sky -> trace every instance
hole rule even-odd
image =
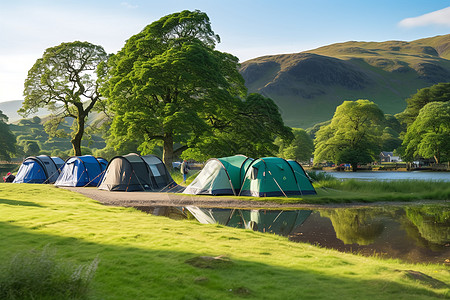
[[[103,46],[107,53],[117,53],[123,46],[126,40],[139,32],[147,25],[166,15],[184,10],[201,10],[209,16],[213,30],[220,36],[221,42],[215,49],[233,54],[243,62],[249,59],[267,55],[302,52],[338,42],[355,41],[373,41],[380,42],[390,40],[410,41],[450,33],[450,0],[381,0],[375,1],[353,0],[168,0],[161,1],[143,0],[0,0],[0,102],[23,99],[23,85],[28,71],[43,54],[45,49],[67,42],[79,40]]]

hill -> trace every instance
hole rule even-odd
[[[368,99],[377,103],[385,113],[394,114],[403,111],[406,106],[405,100],[419,89],[441,82],[450,82],[450,34],[408,42],[402,41],[372,42],[348,42],[334,44],[299,53],[259,57],[242,63],[240,71],[244,78],[249,92],[257,92],[273,99],[279,106],[286,124],[293,127],[309,127],[316,123],[331,119],[336,107],[346,100]]]
[[[23,118],[17,113],[17,110],[21,108],[23,101],[24,100],[11,100],[13,101],[0,102],[0,110],[9,118],[8,123],[13,123]],[[50,113],[48,110],[44,109],[39,109],[37,113],[27,117],[31,118],[35,116],[43,117],[49,115]]]

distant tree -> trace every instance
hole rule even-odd
[[[5,122],[8,122],[8,118],[0,109],[0,160],[4,160],[8,161],[10,160],[12,155],[16,154],[16,139],[14,135],[11,131],[8,124]]]
[[[429,87],[423,88],[417,91],[417,93],[406,99],[407,105],[406,109],[401,113],[397,115],[400,120],[409,126],[411,125],[419,114],[420,110],[427,104],[431,102],[446,102],[450,101],[450,83],[440,83]]]
[[[26,141],[24,144],[23,153],[24,151],[25,156],[35,156],[40,154],[41,149],[36,141]]]
[[[238,58],[213,49],[220,38],[212,31],[208,15],[199,11],[184,11],[165,16],[144,28],[141,32],[129,38],[124,47],[108,61],[109,73],[104,79],[104,86],[102,90],[109,100],[114,117],[111,127],[111,138],[116,141],[115,146],[121,148],[121,142],[137,138],[141,141],[140,149],[149,152],[157,145],[163,146],[163,160],[170,168],[174,156],[201,141],[199,137],[213,130],[228,127],[232,114],[236,112],[241,101],[237,96],[244,96],[246,92],[243,79],[238,70]],[[176,143],[180,144],[179,149],[173,149]]]
[[[380,151],[381,137],[381,132],[384,121],[384,117],[383,113],[376,104],[368,100],[358,100],[356,101],[344,101],[337,109],[330,124],[322,127],[316,134],[315,145],[314,160],[315,164],[325,161],[332,161],[337,164],[344,163],[350,163],[354,172],[356,171],[358,163],[368,163],[375,160]]]
[[[36,124],[40,124],[41,122],[41,118],[38,116],[34,116],[32,119],[33,123]]]
[[[410,161],[419,156],[426,158],[434,158],[435,162],[438,163],[450,160],[450,102],[432,102],[425,105],[420,111],[414,122],[408,127],[407,132],[403,141],[403,146],[405,150],[404,157],[406,160]]]
[[[43,57],[38,59],[28,73],[24,91],[25,99],[19,113],[25,116],[35,112],[40,108],[44,107],[52,111],[53,117],[46,126],[46,131],[52,136],[62,134],[56,130],[59,125],[67,117],[75,118],[71,141],[75,155],[82,155],[81,143],[85,129],[87,117],[91,111],[102,108],[101,95],[98,90],[97,67],[107,59],[107,55],[102,47],[85,42],[76,41],[49,48],[44,52]]]
[[[312,156],[314,149],[314,145],[313,141],[309,135],[304,129],[298,128],[293,128],[294,139],[290,142],[285,142],[282,138],[278,137],[275,142],[279,147],[279,156],[286,159],[293,159],[302,162],[309,161]]]

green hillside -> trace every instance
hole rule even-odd
[[[300,53],[259,57],[242,63],[240,71],[246,81],[246,85],[250,92],[257,92],[273,99],[279,106],[286,124],[293,127],[308,127],[316,123],[331,119],[336,107],[346,100],[368,99],[377,103],[385,113],[394,114],[402,111],[406,106],[405,100],[419,89],[441,82],[450,82],[450,34],[408,42],[400,41],[374,42],[348,42],[335,44]]]
[[[18,121],[23,118],[17,112],[17,110],[21,108],[23,101],[24,100],[11,100],[13,101],[0,102],[0,109],[7,117],[8,115],[8,123],[12,123]],[[39,109],[38,112],[28,117],[30,117],[37,116],[42,117],[47,115],[51,113],[48,110],[44,109]]]

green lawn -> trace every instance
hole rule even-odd
[[[97,202],[75,193],[48,185],[16,184],[2,184],[0,186],[0,256],[4,263],[17,252],[34,248],[41,249],[47,245],[56,251],[57,258],[77,264],[88,264],[98,257],[100,261],[91,286],[90,299],[317,299],[428,299],[445,298],[450,296],[449,286],[442,283],[450,283],[450,270],[444,265],[416,265],[403,263],[396,260],[383,260],[342,253],[305,244],[292,243],[283,237],[214,225],[204,225],[193,221],[177,220],[154,216],[129,208],[103,206]],[[186,262],[200,256],[225,257],[223,263],[216,264],[206,261],[207,268],[200,268]],[[408,270],[421,272],[415,280]],[[430,279],[421,273],[428,275],[436,280]]]

